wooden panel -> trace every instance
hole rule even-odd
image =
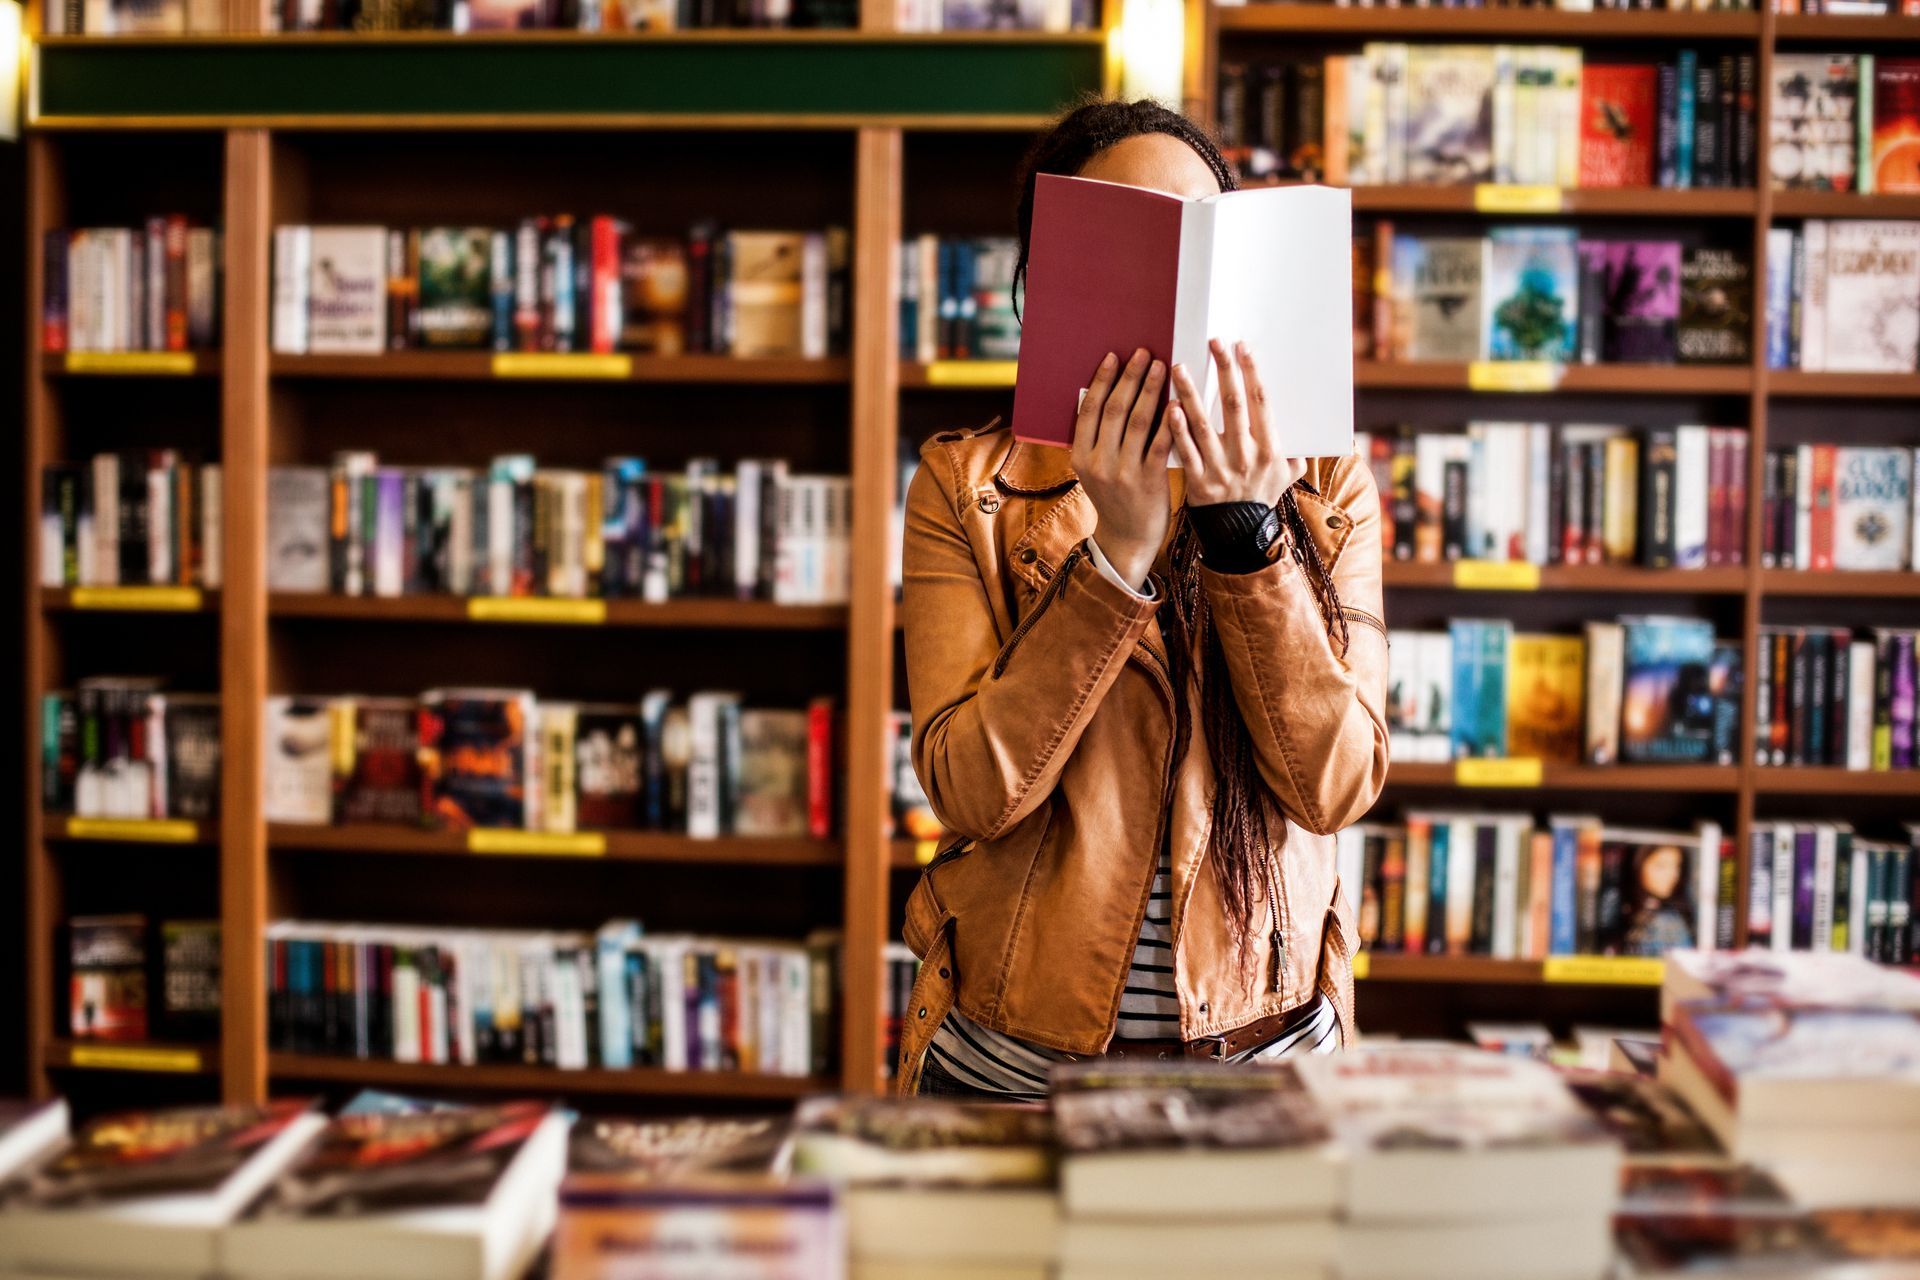
[[[586,856],[638,862],[680,862],[703,865],[744,865],[838,866],[842,857],[838,845],[829,840],[734,837],[699,839],[668,832],[616,831],[603,833],[605,852]],[[493,858],[510,855],[472,853],[466,833],[435,831],[396,825],[309,826],[278,823],[269,825],[267,839],[273,848],[375,855],[481,857]],[[530,857],[566,857],[570,855],[526,854]]]
[[[1518,790],[1544,790],[1614,792],[1664,792],[1735,793],[1740,787],[1740,769],[1734,766],[1696,765],[1620,766],[1590,766],[1545,764],[1539,784],[1523,784]],[[1456,766],[1466,761],[1441,764],[1417,763],[1394,763],[1387,779],[1389,786],[1422,787],[1455,787]],[[1512,794],[1516,787],[1474,787],[1478,793],[1497,790]]]
[[[1860,771],[1823,767],[1800,766],[1756,768],[1752,770],[1755,791],[1760,794],[1790,796],[1877,796],[1911,798],[1920,793],[1920,771]]]
[[[848,610],[844,605],[786,605],[763,601],[692,598],[655,603],[623,599],[590,602],[604,606],[604,626],[626,628],[785,630],[833,629],[846,625]],[[370,622],[474,622],[474,626],[536,625],[538,618],[525,623],[485,623],[472,619],[476,601],[464,597],[432,595],[381,598],[289,593],[272,594],[268,609],[275,618],[323,618]],[[566,605],[575,602],[537,598],[526,603]],[[551,625],[569,625],[561,619]]]
[[[846,382],[850,366],[845,359],[747,358],[717,355],[655,356],[628,353],[622,358],[628,372],[611,380],[645,382],[779,384],[830,384]],[[280,377],[480,381],[500,378],[496,354],[486,351],[404,351],[375,356],[333,355],[276,355],[271,358],[271,373]],[[513,374],[516,381],[576,381],[584,378],[557,363],[542,375]]]
[[[496,1089],[540,1096],[648,1094],[722,1099],[733,1098],[795,1099],[831,1090],[834,1082],[813,1077],[791,1077],[742,1073],[642,1069],[622,1070],[565,1070],[533,1066],[408,1064],[275,1052],[266,1065],[283,1093],[288,1082],[332,1082],[430,1092],[440,1089]]]
[[[1908,571],[1864,572],[1820,572],[1789,570],[1766,570],[1760,575],[1765,595],[1777,597],[1835,597],[1849,599],[1900,597],[1920,600],[1920,572]]]
[[[1920,398],[1920,373],[1838,373],[1791,370],[1773,370],[1767,373],[1771,394],[1776,397],[1857,397],[1903,399]]]
[[[1597,593],[1649,593],[1686,595],[1739,594],[1745,590],[1748,575],[1744,569],[1669,570],[1628,566],[1584,566],[1552,565],[1538,567],[1540,591]],[[1415,589],[1473,589],[1460,585],[1461,572],[1457,563],[1424,563],[1394,560],[1383,564],[1383,579],[1386,586]],[[1489,589],[1496,597],[1505,593]]]
[[[1756,193],[1750,190],[1681,190],[1622,188],[1564,189],[1557,193],[1559,208],[1540,211],[1545,216],[1603,215],[1617,217],[1751,217],[1756,206]],[[1499,187],[1487,192],[1473,185],[1362,185],[1351,188],[1352,206],[1357,213],[1472,213],[1481,208],[1481,201],[1489,196],[1498,197]]]
[[[1624,365],[1566,365],[1559,369],[1551,391],[1642,395],[1666,393],[1747,394],[1753,383],[1753,370],[1746,366]],[[1391,362],[1363,361],[1356,363],[1355,387],[1449,390],[1468,390],[1472,370],[1467,364],[1418,361]]]
[[[49,686],[49,653],[54,637],[50,620],[38,606],[40,474],[51,458],[47,449],[54,430],[47,386],[31,373],[26,379],[21,513],[27,604],[24,614],[23,791],[24,917],[21,923],[26,935],[27,1080],[35,1098],[49,1096],[51,1085],[42,1068],[53,1021],[55,894],[40,812],[40,699]],[[57,143],[43,135],[26,138],[26,293],[25,356],[22,369],[36,370],[44,276],[40,244],[45,230],[61,225],[64,211],[54,150]]]

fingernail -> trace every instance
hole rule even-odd
[[[1150,352],[1145,347],[1139,347],[1134,353],[1132,359],[1136,363],[1143,359],[1150,357]]]
[[[1152,363],[1149,371],[1152,377],[1160,377],[1164,372],[1164,367],[1161,361],[1156,359]]]
[[[1101,370],[1109,370],[1115,365],[1117,358],[1115,353],[1109,351],[1104,358],[1101,364]]]

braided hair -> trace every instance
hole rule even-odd
[[[1277,798],[1258,768],[1251,737],[1234,699],[1226,658],[1203,585],[1199,540],[1183,508],[1177,515],[1169,550],[1168,600],[1161,614],[1175,690],[1175,759],[1183,758],[1194,734],[1186,688],[1191,681],[1215,778],[1207,851],[1230,924],[1243,951],[1253,937],[1245,929],[1266,889],[1268,837],[1280,814]],[[1103,151],[1130,137],[1162,133],[1186,143],[1212,171],[1222,192],[1238,189],[1237,177],[1206,130],[1186,117],[1154,102],[1089,99],[1070,111],[1030,149],[1021,167],[1016,215],[1018,248],[1014,278],[1016,312],[1027,273],[1034,200],[1039,174],[1075,175]],[[1344,653],[1347,641],[1345,620],[1336,591],[1289,488],[1280,501],[1283,554],[1292,556],[1312,589],[1329,633]]]

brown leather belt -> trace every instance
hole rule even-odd
[[[1270,1016],[1225,1033],[1190,1041],[1174,1039],[1157,1040],[1113,1039],[1103,1057],[1108,1059],[1125,1061],[1191,1059],[1223,1061],[1277,1038],[1298,1010]]]

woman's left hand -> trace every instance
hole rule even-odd
[[[1217,368],[1224,429],[1216,432],[1208,422],[1197,384],[1184,364],[1171,369],[1176,401],[1165,414],[1173,432],[1173,441],[1186,472],[1186,503],[1191,506],[1250,501],[1276,507],[1288,488],[1306,473],[1306,459],[1281,455],[1267,397],[1249,348],[1236,341],[1232,353],[1218,337],[1208,344]]]

